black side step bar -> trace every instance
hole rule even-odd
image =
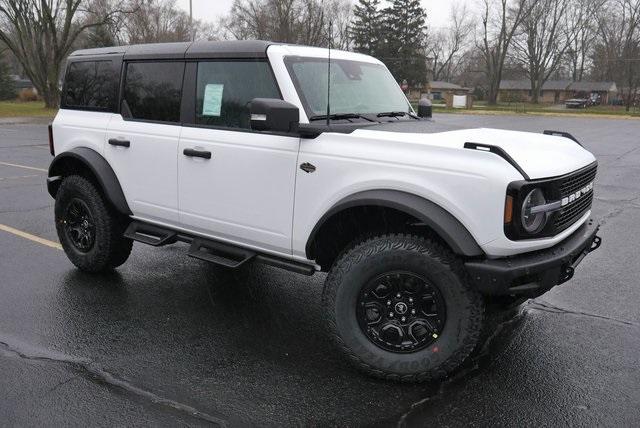
[[[262,253],[230,244],[199,237],[135,220],[130,223],[124,234],[127,238],[153,246],[161,246],[175,243],[176,241],[191,243],[188,256],[229,268],[237,268],[249,261],[254,261],[302,274],[309,276],[314,274],[316,270],[314,266],[280,257]]]
[[[136,221],[132,221],[124,233],[124,237],[153,246],[161,246],[175,243],[177,240],[177,233],[173,231],[157,226]]]
[[[199,238],[195,238],[192,242],[188,256],[216,264],[230,268],[238,268],[257,254],[255,252],[222,243]]]

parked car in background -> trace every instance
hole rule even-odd
[[[589,99],[585,98],[572,98],[574,99],[570,99],[565,102],[566,108],[582,109],[586,108],[589,104]]]

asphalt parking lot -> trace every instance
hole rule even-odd
[[[495,333],[485,350],[454,377],[440,384],[402,385],[374,380],[355,372],[338,357],[322,326],[320,302],[323,274],[309,278],[257,264],[232,273],[187,257],[184,244],[153,249],[136,243],[130,260],[114,274],[93,277],[76,271],[58,247],[53,220],[53,201],[46,192],[45,177],[49,162],[46,123],[0,123],[0,395],[0,421],[8,426],[75,425],[339,425],[459,426],[464,425],[536,426],[540,425],[639,426],[640,414],[640,121],[562,117],[437,115],[437,121],[462,127],[492,127],[540,132],[545,129],[566,130],[580,139],[600,160],[593,216],[602,220],[603,247],[586,258],[571,282],[521,306]]]

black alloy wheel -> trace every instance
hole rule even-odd
[[[409,353],[421,350],[435,342],[443,330],[446,320],[446,306],[443,298],[438,288],[422,276],[406,271],[394,271],[377,276],[364,285],[360,292],[357,304],[356,314],[360,327],[365,335],[375,344],[385,350],[397,353]]]
[[[96,233],[95,224],[93,217],[86,203],[82,200],[78,198],[73,198],[68,205],[64,217],[64,230],[67,237],[73,246],[79,251],[83,253],[89,252],[94,247]]]

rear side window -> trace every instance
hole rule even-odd
[[[111,111],[115,110],[119,80],[119,69],[113,61],[104,60],[106,61],[91,61],[73,62],[68,65],[66,77],[64,93],[62,99],[62,108],[66,108]]]
[[[281,98],[275,79],[267,62],[261,61],[213,61],[198,63],[197,80],[196,113],[196,124],[214,126],[250,129],[250,119],[249,102],[255,98]]]
[[[180,111],[182,87],[185,62],[133,62],[127,64],[123,98],[121,112],[123,117],[142,120],[176,123],[180,122]]]

